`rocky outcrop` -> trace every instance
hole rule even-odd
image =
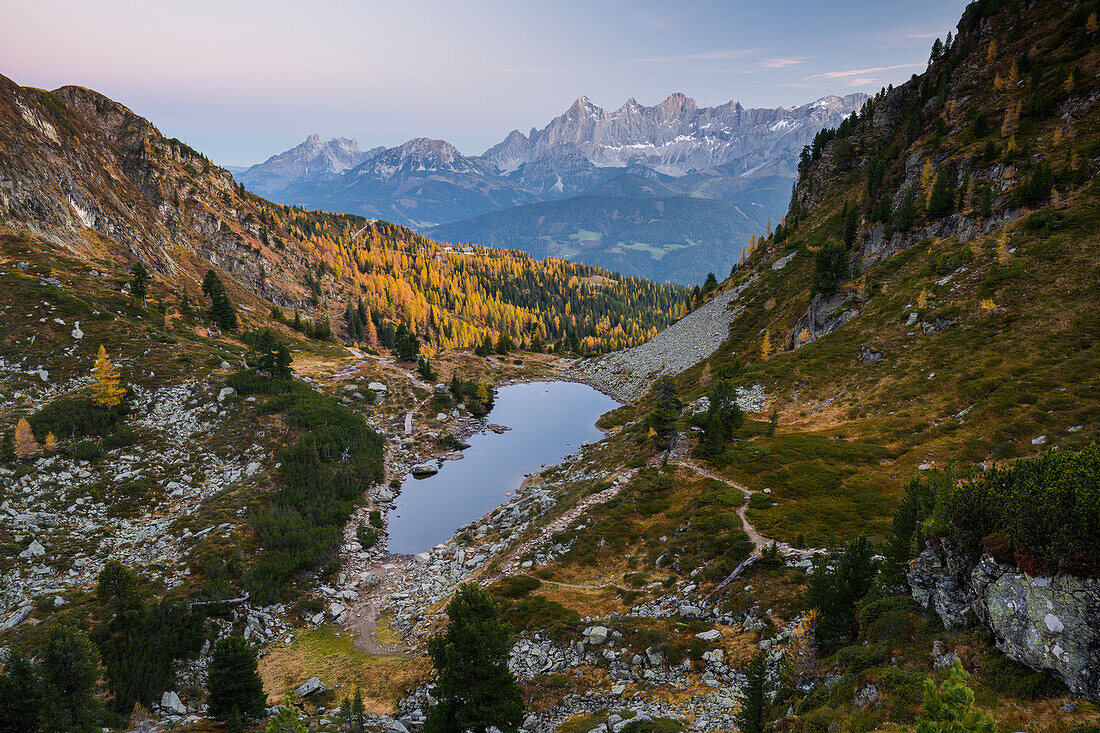
[[[913,597],[923,607],[937,612],[946,627],[953,628],[980,621],[993,633],[998,647],[1009,657],[1036,670],[1049,671],[1059,676],[1074,694],[1100,699],[1100,579],[1061,574],[1051,577],[1032,576],[984,554],[972,568],[963,555],[945,542],[923,551],[911,564],[908,577]]]
[[[1032,577],[985,555],[971,573],[972,587],[976,595],[975,612],[995,634],[998,647],[1012,658],[1033,668],[1053,671],[1064,680],[1072,693],[1100,699],[1100,579],[1088,579],[1062,574],[1051,577]]]
[[[738,311],[735,304],[745,290],[757,280],[754,276],[746,282],[721,294],[672,325],[644,344],[595,359],[578,363],[566,371],[566,377],[589,384],[623,402],[631,402],[645,393],[656,379],[667,374],[679,374],[712,355],[729,336],[729,328]]]
[[[975,598],[969,583],[970,566],[961,554],[952,548],[947,541],[943,541],[928,547],[909,565],[908,580],[914,600],[924,608],[935,611],[948,629],[961,628],[972,624],[978,619],[972,611]]]
[[[854,296],[850,293],[838,293],[829,296],[815,295],[810,304],[805,315],[796,323],[791,336],[790,349],[795,349],[834,331],[859,314],[859,310],[853,306],[847,306]]]

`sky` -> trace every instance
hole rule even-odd
[[[416,136],[446,139],[468,155],[479,154],[515,129],[541,128],[583,94],[600,106],[615,109],[632,97],[645,106],[657,104],[673,92],[683,92],[705,107],[737,99],[746,107],[796,106],[829,94],[872,92],[924,70],[932,41],[954,29],[966,0],[833,0],[409,0],[378,2],[371,0],[171,0],[4,0],[4,21],[0,26],[0,73],[23,85],[51,89],[71,83],[98,90],[152,121],[168,137],[179,137],[223,165],[250,165],[301,142],[309,133],[356,138],[362,148],[396,145]]]

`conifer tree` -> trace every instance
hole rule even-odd
[[[463,584],[447,607],[449,622],[445,631],[429,640],[428,650],[439,676],[431,694],[439,701],[430,711],[423,729],[424,733],[451,733],[455,731],[486,731],[492,726],[505,733],[515,733],[522,722],[523,704],[515,679],[507,665],[510,650],[508,624],[500,618],[496,603],[487,592],[475,584]]]
[[[768,329],[765,329],[763,339],[761,346],[761,358],[766,361],[771,355],[772,348],[771,344],[770,333]]]
[[[47,433],[44,442],[44,449],[49,453],[55,452],[57,448],[57,440],[52,431]]]
[[[120,376],[108,356],[104,346],[100,345],[96,360],[92,372],[93,379],[92,392],[92,401],[97,405],[107,408],[115,407],[121,402],[126,390],[120,386]]]
[[[918,720],[916,733],[995,733],[998,729],[992,717],[974,708],[974,693],[966,684],[969,676],[963,668],[960,660],[956,658],[952,665],[949,679],[938,689],[932,678],[926,678],[924,685],[924,697],[922,715]]]
[[[953,173],[948,170],[941,170],[937,176],[929,196],[928,207],[928,213],[929,217],[937,218],[949,215],[953,212],[954,195],[952,184]]]
[[[150,275],[142,262],[138,261],[130,269],[131,277],[130,281],[131,291],[134,297],[141,298],[144,306],[148,292],[148,286],[150,279]]]
[[[96,683],[99,677],[99,655],[95,646],[83,632],[62,624],[57,624],[51,629],[45,645],[39,653],[39,673],[42,683],[42,729],[62,733],[90,733],[99,728],[96,724],[103,708],[94,696]]]
[[[280,706],[265,727],[264,733],[308,733],[307,725],[300,712],[295,706],[285,704]]]
[[[20,418],[16,426],[14,440],[14,450],[16,457],[23,459],[30,458],[38,454],[40,450],[40,446],[34,436],[30,424],[26,418]]]
[[[340,717],[342,725],[341,733],[365,733],[367,723],[365,710],[360,691],[357,687],[354,697],[350,699],[345,696],[340,707]]]
[[[926,160],[920,175],[920,186],[926,197],[930,199],[935,176],[935,172],[931,160]]]
[[[769,693],[767,679],[767,661],[766,652],[759,650],[745,670],[746,680],[741,693],[741,707],[734,716],[734,722],[741,733],[764,733],[769,722]]]
[[[0,660],[3,671],[0,675],[0,733],[25,733],[38,730],[41,711],[41,682],[34,667],[24,654],[14,649],[8,649]]]
[[[235,707],[243,719],[255,719],[263,714],[266,702],[262,681],[257,672],[256,654],[246,639],[239,636],[227,636],[217,642],[208,669],[208,713],[216,719],[225,721]]]

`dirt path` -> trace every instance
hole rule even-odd
[[[747,518],[746,513],[753,492],[746,487],[714,473],[699,465],[694,461],[684,458],[680,458],[675,461],[675,465],[679,465],[707,478],[719,481],[739,490],[743,493],[745,500],[736,511],[741,520],[745,531],[754,545],[756,553],[760,554],[767,545],[774,541],[760,534]]]
[[[341,626],[356,633],[355,645],[360,651],[375,656],[401,654],[408,651],[408,646],[402,643],[386,644],[379,642],[376,637],[377,622],[380,616],[378,609],[371,598],[364,599],[360,598],[347,613]]]

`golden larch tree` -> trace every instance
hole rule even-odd
[[[797,629],[790,639],[784,654],[787,667],[795,681],[812,671],[816,660],[815,630],[817,619],[817,609],[810,609],[805,612]]]
[[[765,328],[761,350],[762,359],[766,360],[770,357],[772,349],[769,330]]]
[[[44,447],[47,452],[52,453],[56,451],[57,447],[57,439],[52,432],[48,432],[44,442]]]
[[[926,198],[930,198],[933,186],[934,178],[934,171],[931,160],[926,160],[920,175],[920,184],[921,188],[924,193]]]
[[[14,438],[14,447],[16,455],[20,458],[29,458],[39,454],[40,447],[34,436],[30,425],[26,418],[20,418],[16,426]]]
[[[1008,264],[1010,258],[1010,254],[1008,246],[1007,232],[1003,232],[997,244],[996,255],[998,263],[1003,266]]]
[[[97,357],[92,371],[93,381],[93,390],[92,401],[102,407],[113,407],[118,405],[125,394],[125,389],[120,386],[120,375],[108,357],[104,346],[100,345]]]

